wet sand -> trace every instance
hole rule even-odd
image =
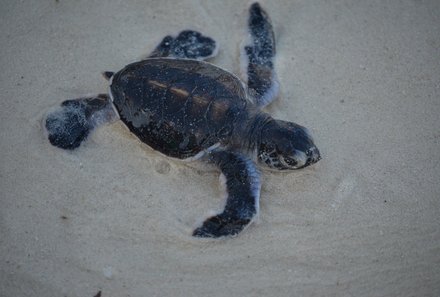
[[[188,28],[198,30],[218,41],[221,48],[218,56],[211,61],[235,73],[239,72],[239,44],[243,39],[248,3],[244,1],[102,1],[3,1],[0,12],[1,40],[0,105],[1,110],[0,221],[0,296],[94,296],[101,290],[101,296],[440,296],[440,119],[440,1],[267,1],[262,3],[272,17],[277,37],[277,68],[281,86],[280,98],[266,109],[277,118],[294,121],[310,128],[324,158],[315,166],[288,174],[264,171],[259,220],[236,238],[216,241],[195,240],[190,236],[192,229],[209,211],[219,210],[222,204],[217,170],[198,164],[182,164],[162,156],[143,145],[119,122],[97,130],[79,150],[68,152],[52,147],[44,137],[40,122],[46,111],[63,100],[106,91],[107,82],[99,74],[105,70],[117,70],[152,50],[163,36]]]

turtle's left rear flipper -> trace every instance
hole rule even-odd
[[[206,219],[200,227],[196,228],[193,232],[193,236],[200,237],[216,238],[236,235],[249,225],[257,214],[259,209],[259,200],[261,184],[260,181],[260,175],[253,162],[245,156],[232,152],[219,150],[210,153],[210,158],[220,169],[225,178],[227,197],[226,205],[222,213]]]
[[[164,37],[162,41],[148,57],[148,58],[169,57],[187,59],[205,60],[216,55],[218,51],[216,42],[211,38],[203,35],[196,31],[186,30],[179,33],[176,37],[168,36]]]

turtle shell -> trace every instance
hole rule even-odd
[[[113,76],[110,88],[113,102],[122,120],[127,126],[139,139],[153,148],[169,156],[182,159],[193,157],[202,151],[219,143],[226,145],[232,134],[236,125],[241,123],[246,116],[247,106],[246,92],[241,81],[234,75],[207,62],[192,60],[184,60],[161,58],[153,58],[130,64]]]

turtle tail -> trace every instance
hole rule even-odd
[[[104,94],[100,94],[93,97],[74,99],[65,101],[55,110],[49,113],[46,118],[44,123],[47,132],[47,136],[51,144],[57,147],[68,150],[76,149],[87,137],[96,126],[115,118],[115,113],[112,108],[108,95]]]

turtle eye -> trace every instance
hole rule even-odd
[[[299,163],[295,160],[289,157],[284,157],[284,160],[286,164],[290,167],[296,167],[298,164]]]

